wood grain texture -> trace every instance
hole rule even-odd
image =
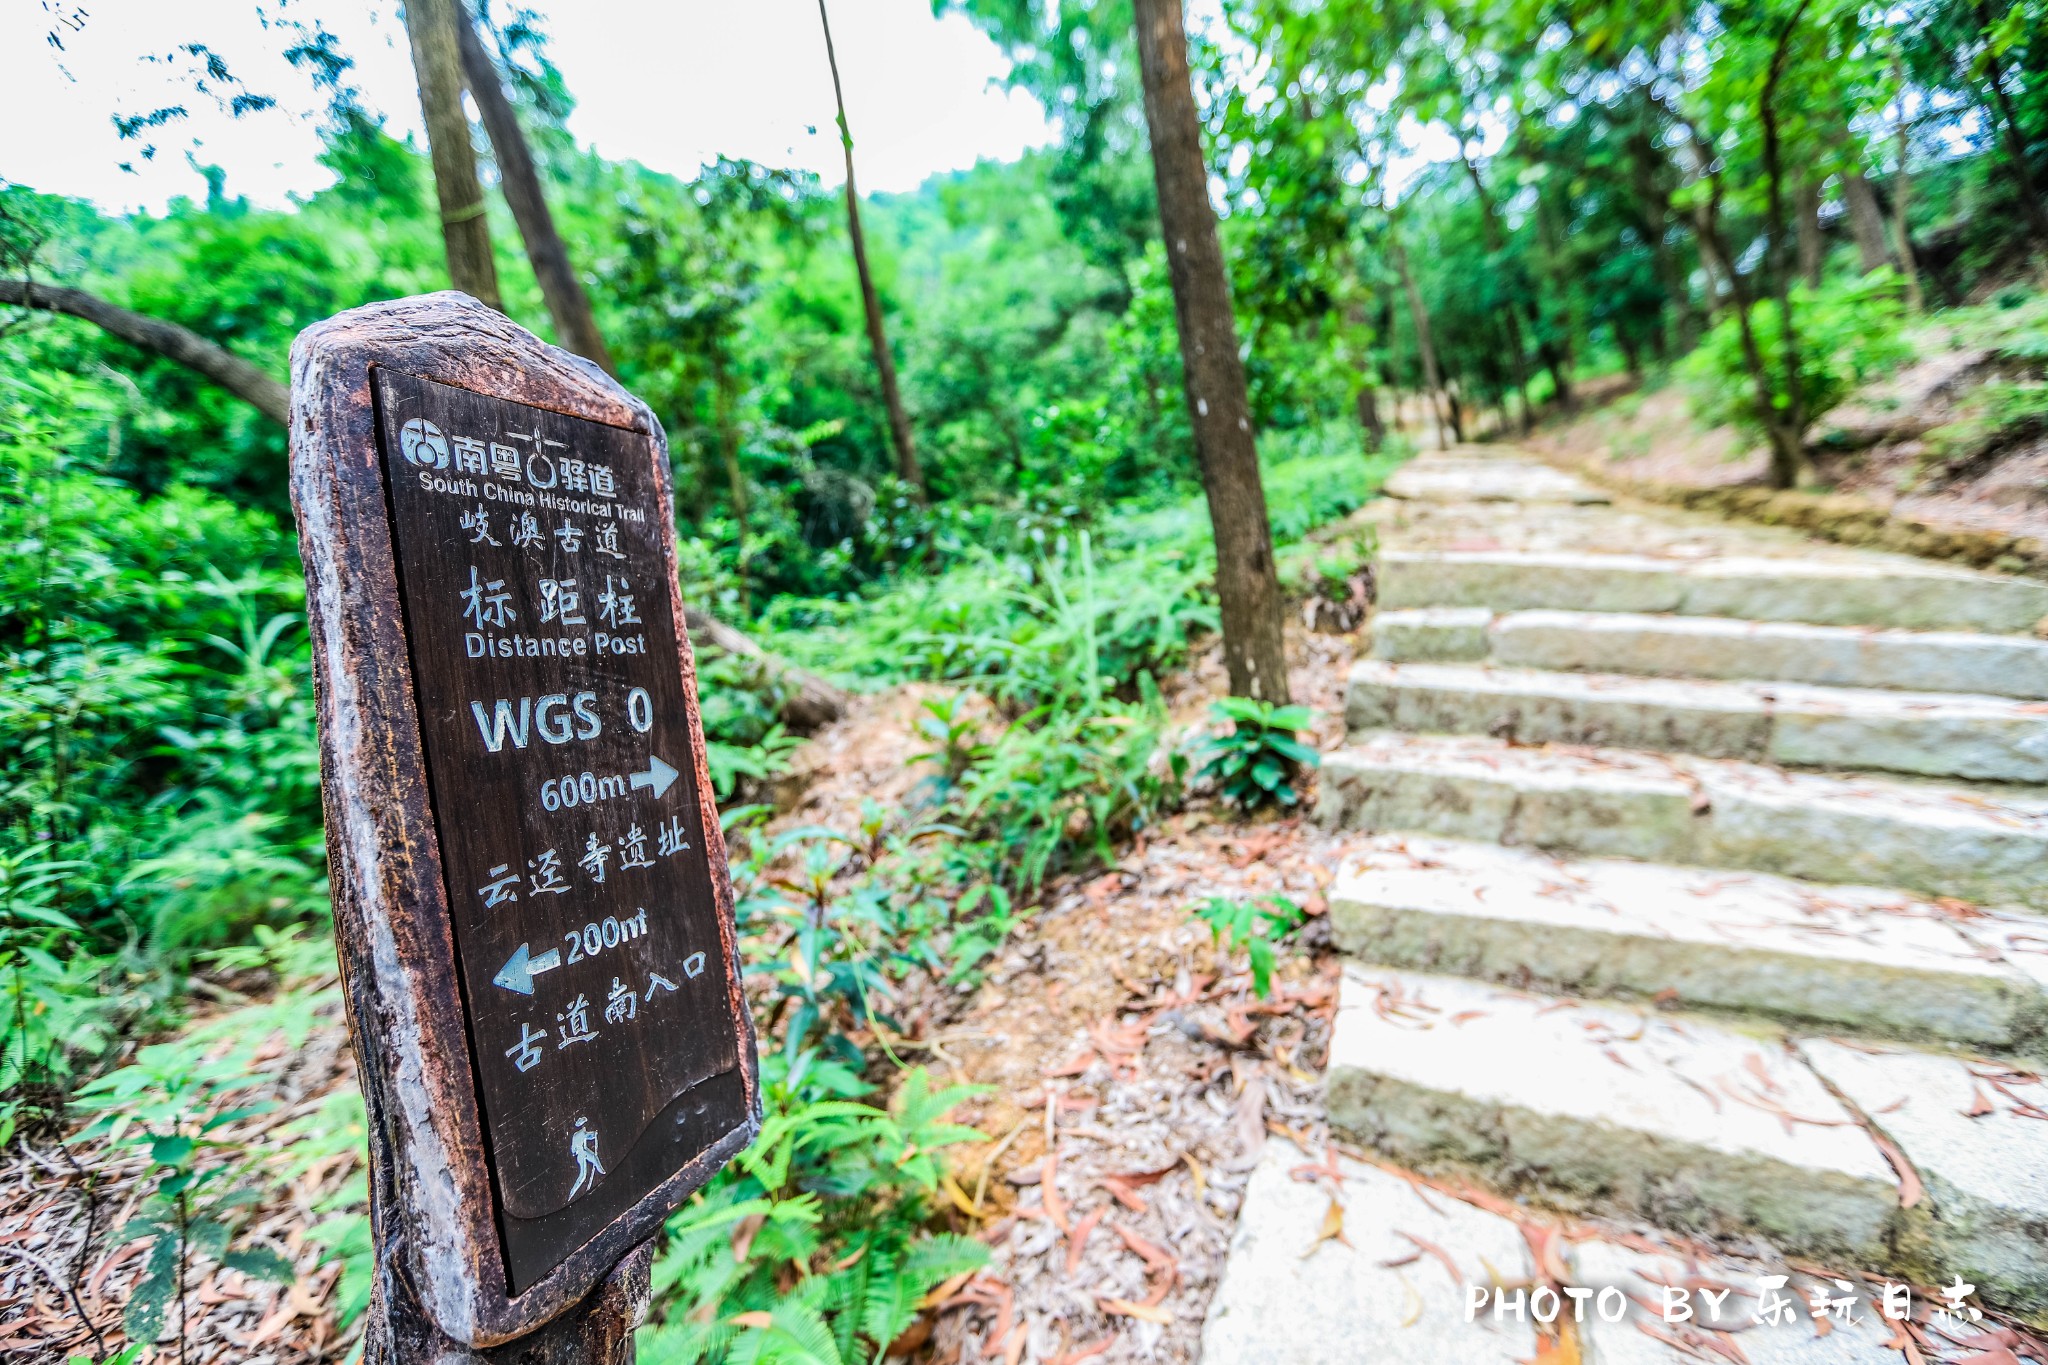
[[[353,310],[306,330],[293,346],[292,483],[307,577],[337,942],[371,1126],[373,1226],[379,1243],[378,1301],[396,1311],[412,1301],[453,1344],[488,1348],[522,1336],[577,1304],[758,1129],[759,1097],[753,1038],[739,979],[729,876],[710,791],[674,553],[672,497],[665,440],[651,412],[588,362],[546,345],[472,298],[448,292]],[[635,433],[643,441],[657,499],[665,599],[690,745],[687,762],[703,801],[705,863],[714,901],[727,1008],[737,1042],[738,1113],[702,1151],[525,1289],[510,1290],[473,1064],[404,616],[373,401],[372,371],[377,366]]]

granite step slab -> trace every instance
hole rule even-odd
[[[1511,745],[1485,736],[1388,735],[1367,736],[1325,757],[1319,779],[1317,818],[1327,828],[1426,833],[1574,856],[1609,857],[1765,872],[1822,882],[1896,887],[1928,896],[2048,911],[2048,794],[1980,791],[1939,783],[1784,771],[1755,764],[1592,748]]]
[[[1214,1365],[1520,1365],[1538,1357],[1538,1340],[1528,1315],[1512,1312],[1512,1290],[1499,1309],[1469,1299],[1494,1274],[1521,1286],[1533,1278],[1536,1266],[1522,1222],[1440,1189],[1419,1188],[1406,1173],[1337,1155],[1340,1179],[1303,1180],[1296,1174],[1323,1160],[1276,1136],[1267,1141],[1250,1179],[1223,1273],[1204,1325],[1202,1361]],[[1752,1365],[1906,1365],[1868,1288],[1859,1288],[1848,1316],[1816,1328],[1807,1305],[1817,1280],[1780,1263],[1699,1256],[1693,1247],[1664,1247],[1646,1239],[1627,1245],[1595,1237],[1553,1244],[1569,1277],[1566,1287],[1590,1291],[1579,1308],[1561,1307],[1556,1316],[1573,1318],[1581,1358],[1605,1365],[1694,1365],[1701,1360],[1744,1359]],[[1801,1307],[1760,1320],[1769,1275],[1783,1275]],[[1664,1288],[1691,1280],[1722,1298],[1690,1293],[1666,1315]],[[1318,1240],[1333,1199],[1342,1209],[1345,1240]],[[1523,1215],[1539,1236],[1548,1223]],[[1424,1241],[1444,1258],[1419,1250]]]
[[[1378,561],[1378,605],[1387,610],[1428,607],[1485,607],[1497,612],[1537,609],[1634,613],[1659,613],[1818,624],[2026,634],[2048,615],[2048,584],[1905,559],[1873,556],[1870,560],[1731,557],[1690,560],[1560,551],[1388,551]]]
[[[1201,1358],[1207,1365],[1365,1365],[1369,1362],[1430,1362],[1434,1365],[1512,1365],[1536,1356],[1537,1337],[1531,1324],[1465,1320],[1465,1284],[1486,1284],[1487,1264],[1506,1274],[1526,1274],[1527,1246],[1514,1222],[1448,1197],[1422,1194],[1399,1176],[1340,1156],[1341,1188],[1295,1180],[1291,1172],[1313,1160],[1284,1138],[1268,1138],[1248,1182],[1222,1276],[1204,1324]],[[1461,1284],[1429,1257],[1395,1266],[1417,1250],[1410,1235],[1445,1249],[1467,1279]],[[1334,1193],[1342,1208],[1346,1241],[1317,1241]]]
[[[1798,1045],[1809,1065],[1904,1153],[1927,1188],[1929,1217],[1911,1249],[1945,1274],[1959,1274],[1987,1299],[2039,1318],[2048,1315],[2048,1085],[2039,1074],[1987,1062],[1807,1039]]]
[[[1882,889],[1809,883],[1767,875],[1602,859],[1563,860],[1537,852],[1420,835],[1386,834],[1361,840],[1347,852],[1327,899],[1337,947],[1367,962],[1584,996],[1624,996],[1697,1008],[1762,1014],[1797,1025],[1974,1048],[2036,1061],[2048,1056],[2048,938],[2038,920],[1962,910]]]
[[[1883,771],[2015,783],[2048,783],[2048,706],[1999,697],[1827,687],[1804,684],[1681,680],[1451,664],[1397,664],[1368,659],[1353,666],[1346,693],[1346,720],[1353,729],[1496,735],[1528,743],[1593,744],[1809,767]]]
[[[1635,1010],[1354,963],[1346,966],[1330,1051],[1326,1101],[1332,1130],[1407,1168],[1476,1178],[1505,1195],[1572,1214],[1625,1217],[1675,1232],[1935,1284],[1961,1277],[1985,1303],[2040,1320],[2048,1315],[2048,1117],[2048,1084],[2037,1074],[1979,1060],[1736,1028],[1697,1016]]]
[[[1441,503],[1559,503],[1583,505],[1607,504],[1611,496],[1564,472],[1534,461],[1448,457],[1425,457],[1406,464],[1385,482],[1383,493],[1395,499]]]
[[[1653,677],[1780,681],[1854,688],[1977,694],[2033,700],[2048,698],[2048,642],[2027,637],[1950,631],[1910,631],[1626,613],[1532,610],[1495,615],[1489,609],[1452,607],[1381,612],[1373,622],[1372,657],[1389,663],[1484,662],[1511,667]]]
[[[1871,1136],[1776,1034],[1747,1033],[1700,1019],[1515,991],[1465,979],[1349,964],[1344,971],[1327,1075],[1327,1107],[1333,1129],[1392,1161],[1427,1172],[1470,1173],[1503,1193],[1570,1213],[1635,1218],[1672,1231],[1713,1238],[1764,1239],[1783,1253],[1877,1267],[1888,1264],[1901,1213],[1899,1179]]]

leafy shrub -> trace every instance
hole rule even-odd
[[[1232,732],[1208,738],[1199,751],[1208,756],[1198,776],[1216,782],[1223,799],[1247,811],[1274,801],[1289,808],[1300,800],[1293,783],[1302,768],[1319,766],[1321,756],[1312,746],[1302,743],[1296,735],[1314,724],[1314,711],[1302,706],[1280,706],[1247,698],[1229,697],[1212,704],[1211,715],[1232,723]]]
[[[2048,431],[2048,383],[1994,380],[1978,386],[1967,396],[1957,417],[1927,434],[1929,462],[1964,464],[1998,449],[2024,441]]]
[[[2002,291],[1988,303],[1946,311],[1941,317],[1962,344],[1984,348],[1994,359],[2018,365],[2038,367],[2048,363],[2048,294],[2016,287]]]
[[[947,1145],[983,1139],[977,1130],[944,1121],[949,1110],[977,1091],[967,1086],[934,1090],[922,1067],[908,1073],[887,1110],[859,1102],[873,1090],[850,1068],[807,1051],[763,1057],[764,1120],[761,1137],[670,1220],[653,1275],[654,1297],[665,1311],[638,1336],[639,1358],[650,1365],[834,1365],[875,1358],[912,1323],[922,1298],[939,1283],[987,1264],[987,1247],[970,1238],[931,1229],[933,1197],[948,1177],[937,1155]]]
[[[1272,973],[1277,960],[1276,945],[1299,928],[1306,918],[1304,912],[1290,900],[1275,896],[1254,902],[1215,897],[1195,909],[1195,914],[1211,927],[1213,940],[1220,946],[1246,953],[1256,995],[1263,1000],[1270,994]]]
[[[324,904],[317,765],[301,585],[287,542],[273,523],[194,489],[174,489],[148,500],[99,473],[115,408],[102,387],[13,363],[0,337],[0,868],[0,982],[11,1006],[0,1028],[0,1129],[12,1124],[23,1097],[47,1110],[123,1029],[140,1024],[171,997],[177,976],[197,948],[245,934],[254,926],[320,915]],[[235,564],[234,579],[206,566]]]
[[[150,1244],[124,1316],[131,1341],[155,1341],[172,1306],[179,1308],[178,1335],[185,1336],[182,1285],[191,1262],[199,1257],[258,1278],[289,1284],[295,1276],[291,1264],[276,1248],[244,1238],[244,1225],[269,1188],[261,1150],[229,1130],[271,1106],[254,1096],[269,1078],[255,1059],[257,1052],[280,1038],[287,1053],[303,1043],[318,1018],[338,1013],[339,989],[304,990],[288,982],[271,1003],[239,1009],[170,1041],[141,1047],[128,1064],[83,1086],[77,1096],[80,1106],[99,1117],[80,1134],[139,1149],[147,1156],[153,1188],[138,1214],[114,1234],[119,1241],[147,1240]],[[284,963],[308,959],[279,940]]]
[[[957,811],[960,822],[995,843],[1005,879],[1020,890],[1035,890],[1050,872],[1070,866],[1089,853],[1105,862],[1113,860],[1111,842],[1143,826],[1178,800],[1183,775],[1179,761],[1154,762],[1167,717],[1149,675],[1141,675],[1142,697],[1136,705],[1106,702],[1086,711],[1039,710],[1022,717],[988,748],[987,758],[968,773]]]
[[[1801,350],[1800,384],[1808,420],[1816,420],[1839,403],[1857,386],[1877,378],[1912,355],[1902,330],[1905,318],[1901,283],[1894,272],[1884,268],[1866,275],[1833,277],[1816,290],[1802,283],[1790,291]],[[1680,368],[1693,387],[1696,413],[1706,422],[1729,424],[1753,433],[1763,431],[1754,383],[1742,349],[1739,325],[1733,314],[1723,314]],[[1783,331],[1776,301],[1765,299],[1751,305],[1751,323],[1778,409],[1790,400],[1783,388]]]

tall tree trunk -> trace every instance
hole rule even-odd
[[[1628,137],[1632,185],[1642,213],[1645,234],[1652,251],[1655,271],[1667,301],[1653,345],[1660,359],[1667,354],[1686,350],[1701,329],[1688,282],[1681,270],[1669,239],[1672,216],[1670,195],[1660,181],[1666,162],[1648,131],[1638,124]]]
[[[1984,55],[1986,65],[1984,79],[1996,109],[2021,206],[2037,246],[2048,250],[2048,213],[2033,177],[2025,134],[2003,84],[2004,68],[1995,49],[1987,42]],[[1994,20],[1982,0],[1976,0],[1975,11],[1987,36]]]
[[[584,286],[572,267],[544,194],[528,143],[496,69],[479,38],[475,23],[462,0],[447,0],[455,7],[461,61],[466,81],[482,117],[500,175],[501,186],[513,215],[561,345],[591,360],[616,378],[617,371],[599,330]]]
[[[1856,168],[1841,173],[1844,199],[1852,235],[1858,247],[1860,271],[1866,274],[1891,262],[1883,213],[1868,179]]]
[[[280,425],[289,424],[289,389],[245,359],[179,325],[126,309],[80,289],[43,285],[24,280],[0,279],[0,303],[69,315],[92,323],[109,333],[182,366],[249,404]]]
[[[1283,609],[1226,268],[1208,188],[1208,171],[1193,94],[1181,0],[1134,0],[1135,26],[1157,194],[1173,292],[1186,395],[1214,535],[1225,662],[1232,694],[1280,704],[1291,700],[1284,653]]]
[[[1818,288],[1821,283],[1825,247],[1820,218],[1822,197],[1820,180],[1810,176],[1802,179],[1795,190],[1794,203],[1797,225],[1798,272],[1812,288]]]
[[[1434,343],[1429,314],[1411,270],[1406,253],[1397,236],[1389,234],[1389,255],[1401,280],[1413,328],[1416,334],[1418,353],[1427,389],[1427,402],[1436,425],[1439,446],[1445,445],[1447,434],[1444,406],[1446,397],[1439,359]]]
[[[833,85],[845,167],[845,198],[850,238],[865,312],[866,326],[883,395],[898,475],[922,497],[926,490],[908,418],[900,393],[894,361],[888,344],[879,297],[871,273],[859,210],[851,135],[825,0],[819,0],[819,9]]]
[[[404,15],[430,148],[449,274],[454,287],[501,311],[503,307],[492,253],[483,191],[478,179],[469,123],[461,101],[463,82],[459,32],[466,19],[458,9],[459,0],[407,0]]]

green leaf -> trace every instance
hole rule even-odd
[[[178,1167],[189,1158],[197,1144],[189,1137],[175,1135],[153,1139],[150,1144],[150,1158],[156,1164],[169,1167]]]
[[[1264,937],[1253,937],[1247,946],[1255,994],[1262,1000],[1270,995],[1272,971],[1275,964],[1275,954],[1272,944]]]
[[[133,1342],[153,1343],[162,1332],[167,1308],[176,1289],[177,1239],[175,1233],[166,1232],[159,1235],[149,1248],[142,1273],[135,1282],[123,1314],[124,1330]]]
[[[228,1253],[221,1258],[221,1264],[253,1278],[279,1284],[292,1284],[296,1278],[296,1272],[292,1263],[282,1255],[269,1247],[253,1246]]]
[[[1316,714],[1309,706],[1291,705],[1275,708],[1261,718],[1263,726],[1269,730],[1296,731],[1307,730],[1313,726]]]

